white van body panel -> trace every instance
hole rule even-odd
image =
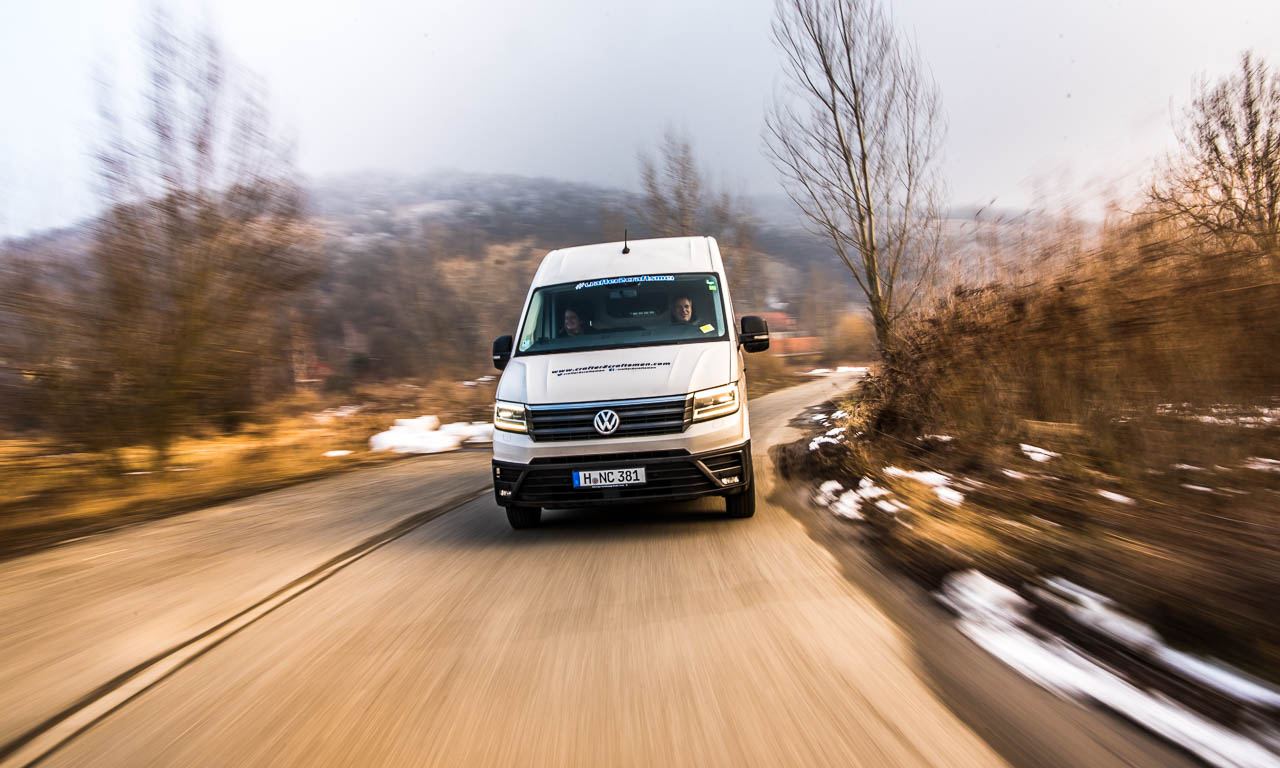
[[[513,357],[499,382],[497,397],[502,400],[532,404],[567,403],[680,395],[737,381],[739,377],[738,358],[734,345],[721,340],[704,344],[685,344],[521,356]]]
[[[547,254],[533,278],[531,289],[541,286],[619,276],[646,274],[693,272],[713,272],[723,275],[723,268],[717,242],[711,237],[674,237],[634,241],[629,243],[630,253],[623,255],[624,242],[596,244],[559,249]]]
[[[589,462],[595,457],[679,450],[695,455],[741,447],[749,481],[750,459],[748,448],[750,434],[742,351],[722,259],[715,239],[707,237],[680,237],[634,241],[625,255],[622,242],[567,248],[549,252],[537,270],[523,305],[515,339],[521,339],[533,295],[541,287],[621,277],[691,273],[715,273],[722,295],[726,335],[713,341],[693,341],[607,349],[520,354],[516,349],[504,368],[497,389],[497,400],[529,406],[597,405],[602,409],[617,401],[686,396],[728,384],[737,384],[739,408],[734,413],[688,425],[682,432],[567,440],[534,440],[526,433],[495,430],[493,441],[495,474],[501,466],[515,466],[519,472],[536,461],[570,456]],[[733,477],[727,492],[738,492],[745,483]]]

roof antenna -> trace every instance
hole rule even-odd
[[[628,230],[624,229],[624,247],[621,253],[625,255],[630,253],[630,249],[627,243],[627,231]]]

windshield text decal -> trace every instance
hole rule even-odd
[[[638,276],[598,279],[592,281],[580,282],[575,285],[575,290],[609,285],[637,283],[642,282],[670,282],[675,280],[675,275],[642,275]]]

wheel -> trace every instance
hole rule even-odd
[[[749,518],[753,516],[755,511],[755,494],[754,483],[749,480],[746,488],[738,494],[726,496],[726,511],[729,518]]]
[[[542,511],[540,507],[518,506],[508,506],[506,509],[508,520],[512,528],[517,529],[523,529],[535,527],[539,524]]]

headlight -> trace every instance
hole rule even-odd
[[[737,389],[737,384],[729,384],[720,387],[704,390],[694,393],[694,400],[693,421],[697,422],[728,415],[735,413],[739,407]]]
[[[501,401],[495,401],[493,422],[495,429],[505,431],[523,433],[527,433],[526,408],[524,404]]]

